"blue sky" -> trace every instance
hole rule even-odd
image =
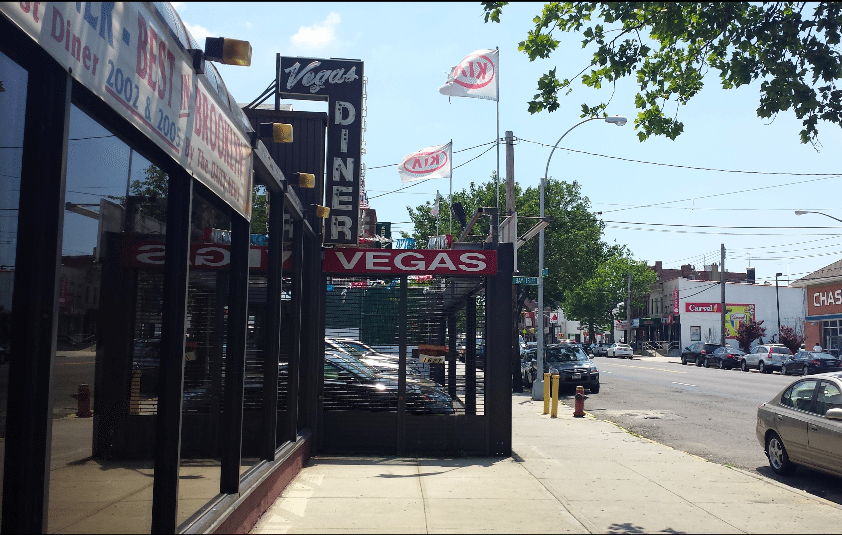
[[[176,9],[200,44],[207,35],[249,40],[253,48],[251,67],[217,66],[229,90],[239,102],[251,102],[274,79],[275,53],[287,56],[354,58],[364,61],[367,80],[366,188],[379,221],[393,221],[393,232],[412,228],[405,208],[433,201],[437,190],[447,194],[448,180],[432,180],[392,194],[402,186],[395,166],[407,153],[453,140],[454,160],[453,191],[488,180],[497,163],[495,148],[480,156],[496,138],[497,105],[494,101],[445,97],[438,92],[450,68],[473,50],[500,47],[499,136],[511,129],[515,137],[515,179],[523,186],[539,184],[552,146],[565,131],[578,122],[582,102],[594,104],[610,97],[611,87],[598,94],[577,83],[556,112],[531,115],[526,110],[541,74],[555,67],[560,78],[574,76],[590,59],[577,34],[560,34],[561,45],[551,59],[532,62],[516,48],[530,29],[543,4],[517,3],[504,8],[501,24],[484,24],[480,3],[174,3]],[[549,177],[577,182],[606,223],[605,240],[628,245],[636,258],[674,269],[687,262],[696,266],[719,261],[720,243],[727,248],[726,269],[732,272],[755,266],[759,281],[774,281],[776,271],[793,280],[833,262],[842,255],[841,224],[818,214],[795,216],[795,209],[817,210],[842,219],[837,200],[842,178],[825,173],[840,173],[840,127],[820,122],[820,151],[799,142],[800,121],[789,111],[769,121],[756,117],[759,84],[722,91],[716,72],[710,72],[702,92],[676,111],[686,130],[674,141],[659,137],[640,143],[633,126],[635,85],[631,79],[619,81],[607,112],[631,119],[623,128],[592,120],[568,134],[552,158]],[[297,110],[325,110],[326,104],[286,100]],[[505,149],[501,144],[500,169],[505,171]],[[780,228],[698,228],[705,225],[720,227],[784,227]]]

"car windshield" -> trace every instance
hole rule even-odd
[[[788,348],[784,347],[773,347],[772,349],[771,347],[771,352],[777,354],[791,354],[790,350]]]
[[[326,361],[330,362],[338,368],[351,373],[351,374],[359,379],[371,380],[376,378],[377,374],[373,369],[351,358],[344,358],[338,355],[333,355],[328,358],[326,355]]]
[[[827,360],[837,360],[835,359],[837,358],[832,355],[825,353],[817,352],[807,353],[808,358],[811,358]]]
[[[588,357],[581,348],[574,346],[561,346],[559,347],[550,347],[546,348],[546,353],[545,357],[547,362],[572,362],[581,361],[588,362]]]

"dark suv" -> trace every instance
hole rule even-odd
[[[708,355],[711,355],[721,345],[711,343],[699,342],[695,342],[683,350],[681,354],[681,361],[682,365],[686,365],[688,363],[695,363],[697,367],[704,365]]]

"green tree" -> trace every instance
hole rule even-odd
[[[635,261],[626,247],[611,249],[611,256],[597,266],[590,278],[568,292],[562,306],[567,317],[588,326],[590,344],[596,342],[595,333],[609,327],[615,319],[625,318],[625,309],[628,293],[628,278],[631,273],[631,303],[632,309],[641,306],[657,276],[645,261]],[[613,312],[621,301],[625,304],[618,311],[619,318],[614,316]]]
[[[600,263],[611,256],[614,250],[601,240],[604,225],[592,212],[589,200],[581,194],[581,188],[577,182],[570,183],[549,179],[546,184],[545,199],[545,215],[550,221],[550,225],[545,231],[545,267],[549,272],[544,281],[544,305],[555,309],[561,305],[566,292],[586,280]],[[469,187],[440,200],[442,234],[446,232],[451,202],[462,202],[467,220],[472,217],[478,207],[496,206],[495,176],[492,172],[491,180],[483,184],[471,183]],[[539,214],[539,192],[537,187],[522,188],[515,183],[515,208],[518,213],[518,235],[522,235],[537,222]],[[425,247],[429,237],[436,234],[436,221],[430,213],[434,203],[428,202],[415,208],[406,206],[414,227],[412,234],[402,232],[403,237],[414,237],[418,248]],[[520,275],[533,276],[538,275],[538,240],[537,235],[519,248],[517,255],[517,268]],[[490,219],[482,216],[471,231],[472,237],[467,241],[479,241],[489,235]],[[521,285],[518,297],[518,311],[527,298],[537,299],[537,286]],[[461,230],[454,221],[454,240]]]
[[[582,37],[582,47],[593,51],[591,62],[570,79],[558,80],[555,67],[538,79],[538,91],[528,105],[529,113],[557,110],[559,92],[571,93],[573,80],[580,77],[583,85],[596,89],[610,84],[612,98],[617,79],[635,74],[640,91],[635,95],[635,105],[639,111],[634,124],[641,142],[653,135],[663,135],[674,140],[685,127],[677,118],[679,105],[684,105],[703,88],[705,75],[712,69],[718,72],[722,87],[729,90],[760,79],[758,117],[769,118],[791,109],[802,123],[801,142],[818,142],[818,120],[839,124],[842,120],[842,91],[836,85],[842,74],[839,45],[842,22],[842,4],[835,2],[708,2],[704,3],[690,2],[565,2],[545,4],[542,13],[533,19],[535,26],[517,48],[531,60],[550,57],[560,45],[553,32],[578,32]],[[499,22],[505,2],[483,2],[485,22]],[[610,100],[593,105],[582,104],[582,117],[602,115]]]

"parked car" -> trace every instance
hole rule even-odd
[[[561,380],[561,385],[564,389],[581,385],[590,389],[590,393],[598,393],[600,388],[599,371],[597,367],[578,344],[552,344],[544,347],[544,373],[559,373]],[[531,378],[537,378],[537,353],[535,359],[531,361]]]
[[[830,354],[822,352],[814,352],[802,350],[797,353],[785,359],[781,366],[781,375],[788,375],[791,373],[795,375],[808,375],[820,373],[824,373],[842,370],[839,359]]]
[[[752,352],[746,354],[741,361],[741,369],[746,372],[754,368],[758,369],[762,373],[770,373],[775,370],[780,370],[784,360],[793,354],[787,347],[780,344],[758,344]]]
[[[699,341],[694,343],[687,347],[681,352],[681,362],[683,366],[689,363],[694,363],[698,366],[702,366],[707,358],[708,355],[713,353],[717,348],[721,347],[719,344],[709,343]]]
[[[485,362],[485,340],[480,337],[476,337],[475,347],[476,351],[476,367],[484,370]],[[466,358],[466,343],[464,339],[457,337],[457,350],[458,358],[461,362],[465,362]]]
[[[776,474],[787,475],[800,465],[842,477],[842,373],[836,372],[816,375],[799,379],[785,388],[770,401],[759,406],[757,414],[756,435],[767,456],[771,468]]]
[[[358,361],[377,370],[379,373],[396,376],[399,369],[399,357],[396,355],[389,355],[377,352],[371,349],[371,352],[365,350],[366,346],[360,342],[343,339],[337,339],[325,338],[325,351],[346,354]],[[424,371],[417,359],[408,358],[406,364],[406,371],[407,375],[415,375],[420,376],[424,374]]]
[[[740,368],[742,359],[745,354],[742,350],[727,345],[718,347],[714,350],[712,354],[707,354],[704,363],[705,367],[715,366],[721,369],[726,369],[730,370],[736,368]]]
[[[537,375],[537,367],[536,363],[537,355],[537,349],[529,349],[521,353],[521,373],[522,381],[525,386],[531,386],[535,380]]]
[[[603,343],[598,343],[591,354],[595,357],[600,356],[607,356],[607,351],[611,344]]]
[[[607,357],[615,357],[632,359],[633,355],[633,351],[630,345],[622,343],[614,343],[608,347],[607,352]]]

